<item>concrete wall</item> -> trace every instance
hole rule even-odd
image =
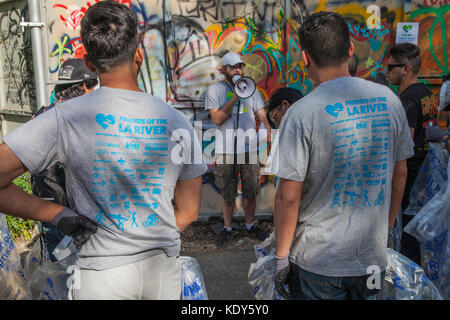
[[[28,12],[27,1],[0,1],[0,137],[12,130],[27,120],[30,116],[35,107],[35,93],[33,73],[32,51],[30,33],[27,29],[24,33],[19,25],[22,17],[27,18]]]
[[[388,49],[395,43],[395,30],[397,22],[415,21],[420,23],[419,44],[422,50],[423,66],[421,70],[421,79],[437,92],[441,83],[440,76],[449,72],[450,0],[395,0],[391,1],[307,0],[280,1],[276,0],[118,0],[133,9],[139,16],[145,59],[139,78],[141,88],[180,108],[193,121],[202,121],[203,130],[213,127],[203,103],[206,87],[222,78],[217,69],[224,49],[241,53],[247,65],[245,73],[254,78],[263,97],[267,100],[277,88],[284,86],[295,87],[305,94],[313,90],[313,85],[305,70],[296,33],[303,19],[315,12],[325,10],[338,12],[346,17],[360,62],[357,75],[364,78],[372,77],[386,66]],[[62,62],[71,57],[82,57],[84,50],[79,34],[80,21],[89,7],[98,0],[47,0],[42,2],[45,15],[48,58],[48,80],[55,80]],[[16,31],[16,21],[27,12],[23,1],[14,1],[15,10],[1,10],[10,20],[7,25],[1,24],[2,37],[9,35],[2,44],[2,63],[4,50],[9,50],[7,56],[14,60],[14,65],[23,61],[22,69],[16,69],[14,77],[6,77],[8,86],[6,100],[14,102],[16,106],[24,106],[35,98],[29,82],[33,78],[25,76],[17,70],[31,69],[27,53],[18,49],[30,41]],[[202,212],[220,212],[219,196],[212,178],[212,167],[204,179],[205,185]],[[271,211],[274,188],[273,178],[262,177],[262,191],[270,201],[258,204],[258,211]],[[367,13],[367,7],[374,4],[380,7],[381,29],[369,30],[366,22],[372,13]],[[214,141],[203,141],[203,147],[208,150],[214,149]],[[9,68],[3,69],[9,76]],[[212,157],[207,160],[212,164]]]

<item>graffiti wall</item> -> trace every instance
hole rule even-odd
[[[222,55],[227,51],[240,52],[246,64],[244,72],[255,80],[263,97],[267,100],[277,88],[285,86],[296,88],[307,94],[313,89],[313,84],[308,75],[300,55],[300,47],[296,31],[303,20],[314,12],[326,10],[338,12],[346,18],[359,60],[358,75],[363,78],[375,77],[377,73],[384,71],[387,61],[387,52],[395,42],[396,22],[419,21],[419,45],[422,50],[423,66],[420,74],[430,86],[440,84],[438,77],[449,72],[448,47],[450,32],[450,4],[448,0],[395,0],[391,1],[309,0],[293,0],[289,1],[265,0],[116,0],[132,8],[139,17],[139,30],[142,34],[142,47],[146,56],[139,75],[139,84],[142,89],[166,101],[183,111],[193,121],[201,121],[204,131],[213,126],[208,114],[204,109],[204,97],[207,87],[223,77],[218,71]],[[84,49],[79,36],[80,21],[89,7],[99,0],[45,0],[49,61],[49,77],[54,80],[62,62],[71,57],[83,57]],[[205,189],[208,194],[202,204],[202,212],[220,212],[220,198],[210,170],[204,177]],[[260,200],[258,211],[271,211],[274,188],[273,178],[262,177],[262,190],[266,203]],[[375,29],[368,28],[368,23],[373,13],[366,10],[371,5],[377,5],[379,9],[380,25]],[[203,148],[211,148],[212,141],[203,141]]]

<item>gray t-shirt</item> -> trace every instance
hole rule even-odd
[[[286,179],[304,182],[297,226],[291,248],[291,260],[307,271],[327,276],[360,276],[369,273],[367,268],[375,264],[382,272],[386,266],[386,250],[392,176],[395,163],[413,156],[413,145],[404,110],[400,101],[389,88],[359,78],[343,77],[323,83],[291,107],[284,116],[280,129],[280,139],[273,156],[271,173]]]
[[[242,136],[246,140],[240,139],[237,145],[237,154],[241,154],[245,152],[252,152],[257,150],[257,141],[255,113],[264,107],[264,102],[258,90],[249,98],[241,100],[241,104],[239,108],[239,129],[243,130]],[[216,154],[234,154],[234,131],[236,130],[238,109],[238,101],[233,108],[232,115],[222,125],[218,126],[216,131],[215,150]],[[205,109],[222,109],[233,96],[233,87],[225,81],[220,81],[208,87],[205,97]],[[218,136],[223,137],[222,144]],[[243,136],[247,133],[246,137]],[[247,130],[252,129],[252,131]]]
[[[98,223],[99,229],[82,248],[77,257],[77,264],[82,268],[100,270],[136,262],[164,251],[169,256],[179,255],[180,237],[175,219],[172,201],[177,180],[188,180],[202,175],[208,169],[201,155],[201,146],[191,124],[183,114],[155,97],[141,92],[102,87],[96,91],[60,104],[5,136],[3,140],[32,173],[39,172],[57,162],[61,163],[65,170],[69,206],[82,215]],[[196,162],[189,160],[195,151],[199,152]]]

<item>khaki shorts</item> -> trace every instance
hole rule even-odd
[[[242,194],[243,198],[248,199],[255,199],[259,192],[260,168],[260,164],[249,164],[249,154],[245,153],[245,163],[233,165],[234,155],[216,154],[216,166],[214,171],[215,183],[220,190],[225,201],[231,202],[236,199],[239,179],[240,175]],[[241,154],[242,160],[244,160],[242,156]],[[240,163],[239,159],[237,162]]]

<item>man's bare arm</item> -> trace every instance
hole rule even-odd
[[[235,95],[227,103],[225,106],[219,109],[210,109],[210,113],[213,123],[217,125],[218,126],[224,123],[231,115],[233,108],[233,107],[238,100],[239,102],[239,98]]]
[[[191,223],[197,220],[198,216],[198,212],[200,207],[201,192],[202,180],[202,176],[189,180],[178,180],[175,189],[174,193],[175,205],[175,212],[176,224],[179,229],[180,233],[184,231]]]
[[[391,200],[389,212],[389,227],[393,227],[394,225],[397,214],[401,206],[405,185],[407,177],[407,167],[406,160],[402,160],[395,163],[392,179],[392,183]]]
[[[279,184],[275,199],[274,216],[276,239],[276,256],[281,257],[285,257],[289,255],[290,250],[298,220],[298,212],[300,204],[303,182],[288,180],[281,178]]]
[[[267,135],[267,141],[270,142],[271,142],[271,128],[266,116],[266,112],[264,108],[259,110],[255,113],[257,117],[264,125],[266,129]]]
[[[27,170],[23,164],[5,143],[0,144],[0,212],[10,215],[27,219],[32,219],[46,222],[50,222],[63,207],[62,206],[30,195],[11,183],[13,180],[22,174],[27,171]]]

